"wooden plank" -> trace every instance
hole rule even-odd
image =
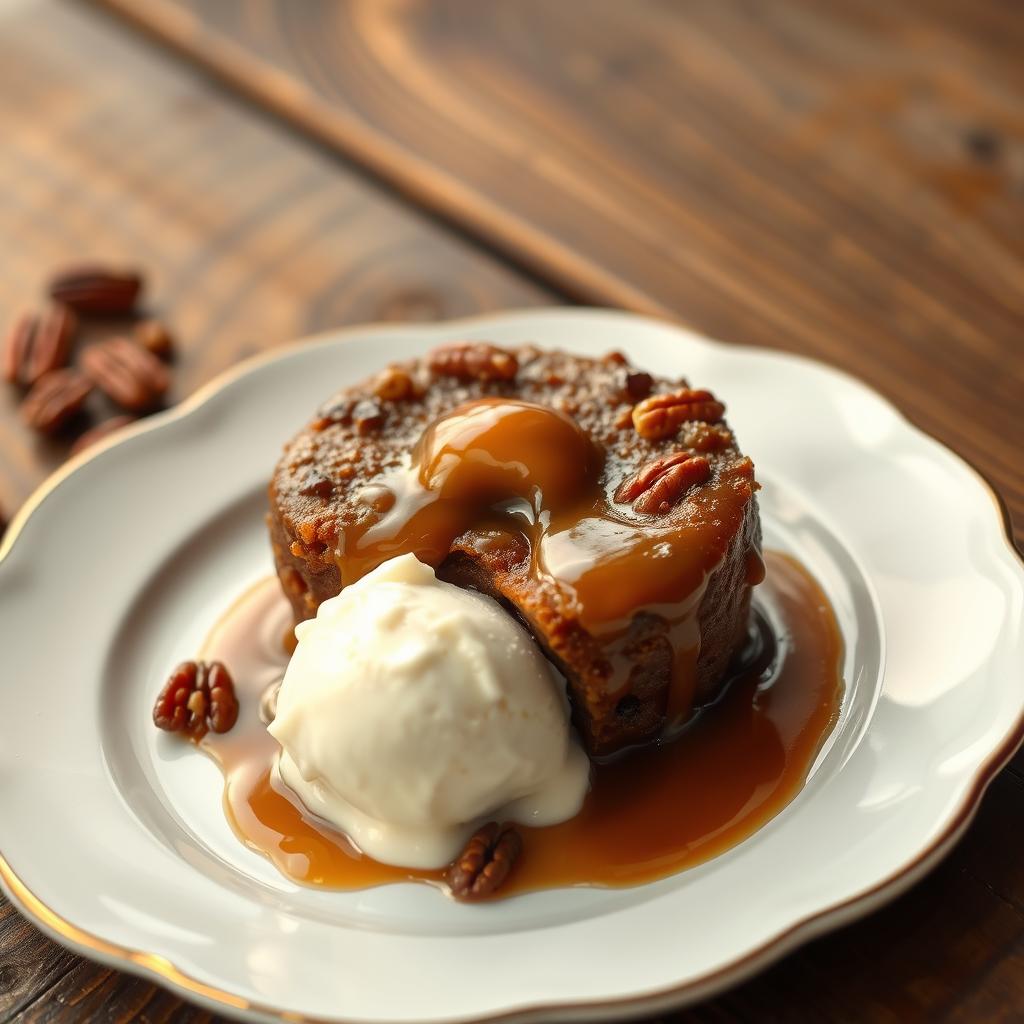
[[[366,181],[362,175],[245,108],[157,51],[141,47],[135,34],[80,8],[36,2],[7,12],[0,20],[0,238],[0,330],[23,305],[38,302],[46,275],[63,262],[99,257],[141,265],[149,271],[151,305],[165,314],[180,342],[172,402],[246,355],[324,328],[379,319],[432,319],[503,307],[549,303],[558,299]],[[8,515],[67,453],[68,439],[40,440],[23,427],[16,414],[17,392],[0,384],[0,506]],[[113,411],[96,401],[94,415]]]
[[[12,1024],[127,1024],[134,1022],[150,1024],[229,1024],[226,1020],[183,1002],[168,992],[138,978],[107,969],[84,960],[79,960],[74,968],[65,974],[56,985],[41,998],[12,1019]]]
[[[61,978],[75,963],[77,958],[53,944],[14,911],[12,906],[0,895],[0,1020],[4,1020],[34,998],[38,992],[44,991]]]
[[[756,6],[737,0],[590,2],[585,7],[534,0],[480,4],[470,0],[361,0],[328,6],[273,0],[213,5],[197,0],[103,0],[231,82],[579,298],[672,314],[715,336],[815,355],[859,375],[891,398],[915,421],[972,460],[1000,487],[1020,529],[1024,524],[1021,398],[1024,388],[1024,77],[1024,24],[1015,6],[992,0],[913,0],[900,4],[779,0]]]
[[[101,237],[104,255],[144,261],[152,268],[154,297],[184,340],[176,396],[243,355],[321,326],[364,319],[445,316],[500,306],[550,301],[550,293],[407,208],[348,168],[307,146],[126,38],[124,34],[73,9],[47,2],[0,16],[0,124],[6,143],[0,162],[0,233],[18,243],[0,252],[0,314],[35,294],[43,267],[84,253]],[[812,1008],[823,1019],[923,1019],[947,1012],[964,1019],[1020,1017],[1024,1004],[1020,983],[1022,876],[1014,843],[1024,811],[1019,775],[1000,776],[964,844],[940,870],[892,907],[859,924],[811,945],[750,984],[675,1019],[682,1020],[794,1019]],[[0,1020],[47,1022],[207,1021],[210,1017],[149,984],[69,956],[0,906]],[[67,446],[38,444],[16,425],[11,395],[0,400],[0,501],[10,510]],[[964,8],[944,2],[931,30],[948,47],[949,26],[960,26],[966,50],[986,42],[997,55],[1013,53],[1013,38],[993,13],[969,17]],[[739,341],[772,342],[743,296],[693,307]],[[891,394],[908,389],[942,400],[951,370],[949,331],[935,334],[936,365],[918,380],[897,380],[907,357],[893,357]],[[616,62],[602,55],[613,99],[633,70],[626,51]],[[869,337],[862,348],[844,353],[854,362],[878,360],[886,348]],[[607,295],[640,307],[651,299],[606,280]],[[965,381],[975,412],[987,392],[980,369]],[[1006,349],[1006,334],[976,356],[986,368]],[[996,134],[997,161],[1009,160],[1017,145]],[[811,331],[818,315],[797,303],[792,314]],[[991,145],[981,134],[970,143],[979,159],[991,159]],[[867,269],[850,260],[857,287],[867,288]],[[990,229],[984,227],[968,262],[980,257]],[[503,6],[503,18],[518,25],[517,7]],[[690,297],[694,286],[683,280],[678,302]],[[768,294],[758,302],[775,311],[780,301]],[[980,408],[983,432],[998,427]],[[1016,272],[1010,263],[999,271],[1005,284]],[[451,19],[451,8],[439,3],[437,17]],[[292,88],[281,76],[275,88]]]
[[[950,1024],[970,1024],[982,1020],[990,1024],[1017,1024],[1021,1018],[1020,1011],[1024,974],[1024,937],[1020,937],[1016,943],[992,964],[990,969],[975,983],[969,994],[962,998],[949,1017]]]

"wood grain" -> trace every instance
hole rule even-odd
[[[84,960],[79,960],[43,997],[11,1019],[14,1024],[69,1024],[128,1024],[134,1022],[154,1024],[205,1024],[216,1021],[220,1024],[229,1024],[226,1020],[183,1002],[168,992],[138,978],[107,969]]]
[[[183,341],[174,398],[248,353],[324,326],[380,318],[423,319],[571,297],[669,313],[722,337],[817,354],[862,375],[999,481],[1021,526],[1022,194],[1020,25],[994,0],[883,5],[777,0],[759,6],[701,0],[686,4],[590,0],[585,20],[568,4],[369,0],[340,4],[208,5],[132,0],[133,13],[235,84],[450,220],[456,232],[167,59],[88,10],[40,1],[0,15],[0,238],[0,315],[32,299],[53,263],[87,254],[141,261],[151,270],[151,297]],[[1024,859],[1020,855],[1024,778],[1012,769],[997,778],[964,842],[933,875],[879,914],[800,950],[755,980],[672,1019],[681,1021],[1016,1020],[1024,1016]],[[0,1020],[53,1024],[210,1021],[210,1016],[148,983],[73,957],[34,931],[0,899]],[[0,398],[0,504],[10,510],[66,451],[66,440],[40,444],[18,426],[9,392]],[[531,271],[527,277],[467,240],[469,232]]]
[[[53,944],[14,911],[12,906],[0,895],[0,1020],[5,1020],[41,992],[45,991],[65,974],[74,964],[77,958]]]
[[[350,168],[241,106],[102,17],[54,3],[35,3],[0,18],[0,239],[0,331],[21,307],[40,302],[46,275],[66,261],[100,258],[140,265],[149,273],[148,305],[164,315],[180,342],[170,402],[249,354],[328,327],[381,319],[430,319],[553,301],[552,295],[375,187]],[[35,438],[16,417],[17,391],[0,384],[0,506],[8,516],[68,451],[69,434],[52,441]],[[106,322],[85,333],[85,343],[123,325]],[[108,415],[114,410],[94,400],[92,415]]]
[[[197,0],[104,0],[225,78],[578,298],[673,315],[716,337],[812,354],[853,372],[893,399],[910,418],[962,453],[994,480],[1009,503],[1018,530],[1024,525],[1024,416],[1024,24],[1018,5],[994,0],[911,0],[898,4],[803,0],[693,0],[689,2],[593,0],[582,6],[534,0],[481,4],[471,0],[362,0],[330,5],[269,0],[213,5]]]

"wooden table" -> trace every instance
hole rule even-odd
[[[582,301],[657,313],[726,340],[804,352],[857,374],[984,472],[1000,492],[1019,537],[1024,518],[1024,19],[1020,6],[997,0],[833,0],[549,3],[542,0],[372,0],[203,4],[198,0],[104,0],[105,7],[48,0],[0,0],[0,316],[34,300],[50,267],[82,256],[121,259],[149,268],[152,299],[180,337],[174,399],[245,355],[320,328],[380,319],[435,319],[489,309]],[[1024,757],[1020,753],[993,784],[966,839],[930,877],[884,911],[800,950],[758,978],[676,1020],[1018,1020],[1024,1018]],[[209,1018],[149,983],[84,961],[51,944],[0,900],[0,1021],[197,1021]],[[66,454],[67,440],[39,441],[19,425],[13,393],[0,395],[0,505],[9,514]]]

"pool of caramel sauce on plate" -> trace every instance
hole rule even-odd
[[[742,841],[778,813],[798,794],[822,745],[836,722],[842,697],[842,641],[832,609],[818,584],[797,561],[781,553],[765,552],[766,579],[757,589],[750,638],[726,689],[716,702],[699,710],[674,742],[644,746],[592,767],[591,789],[578,816],[562,824],[540,829],[522,828],[525,850],[500,895],[569,885],[628,886],[662,878],[715,856]],[[282,873],[299,883],[338,889],[357,889],[385,883],[412,880],[442,885],[442,873],[385,866],[359,853],[345,836],[311,814],[272,775],[278,747],[260,719],[261,700],[282,676],[288,659],[281,638],[290,632],[291,614],[276,579],[268,579],[244,594],[210,633],[201,656],[231,665],[243,710],[236,726],[228,735],[207,735],[201,746],[218,761],[225,776],[225,810],[232,827],[246,845],[270,859]]]

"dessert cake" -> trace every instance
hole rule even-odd
[[[522,621],[567,679],[574,718],[590,754],[604,756],[670,731],[717,694],[732,658],[746,638],[751,589],[763,574],[753,464],[740,451],[712,394],[632,368],[618,352],[594,360],[528,346],[505,350],[483,342],[456,342],[338,393],[287,446],[271,480],[269,525],[278,575],[298,621],[312,617],[321,603],[389,558],[412,552],[448,581],[488,593]]]

